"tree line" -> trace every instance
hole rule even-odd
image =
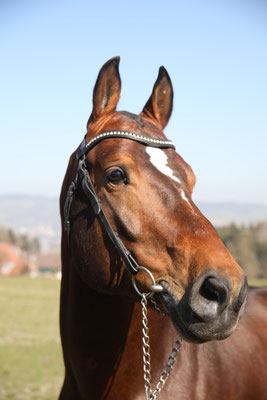
[[[234,223],[224,227],[217,228],[217,232],[234,258],[238,263],[246,272],[249,279],[267,279],[267,221],[249,226],[238,226]]]
[[[239,264],[246,272],[249,279],[267,279],[267,221],[249,226],[239,226],[234,223],[223,227],[217,227],[216,230],[224,243],[232,255]],[[35,254],[40,252],[41,246],[39,238],[35,237],[30,237],[26,234],[19,234],[13,231],[12,229],[4,227],[0,227],[0,242],[6,242],[14,244],[29,254]]]
[[[0,227],[0,242],[7,242],[14,245],[18,247],[22,250],[30,254],[35,254],[40,252],[41,250],[41,244],[39,238],[35,237],[33,237],[33,238],[26,234],[19,234],[13,231],[12,229],[4,227]]]

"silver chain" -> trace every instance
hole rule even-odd
[[[178,338],[165,366],[158,382],[156,386],[155,390],[152,390],[151,383],[151,362],[150,347],[149,340],[150,342],[149,333],[147,311],[147,298],[145,293],[143,293],[141,302],[142,308],[142,321],[143,329],[142,327],[143,341],[143,355],[144,377],[144,381],[146,400],[155,400],[160,393],[166,382],[171,372],[173,366],[176,360],[176,358],[180,350],[182,338],[180,337]],[[159,307],[158,307],[156,302],[151,300],[156,310],[165,315]]]
[[[158,312],[159,312],[160,315],[164,317],[166,316],[165,312],[159,307],[155,299],[153,298],[155,297],[150,297],[150,300],[153,305],[154,309]]]

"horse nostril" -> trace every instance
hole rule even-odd
[[[206,279],[205,279],[201,287],[200,288],[200,295],[207,300],[216,302],[220,305],[222,305],[225,301],[227,297],[228,291],[228,289],[226,285],[223,280],[214,277],[210,277]]]
[[[205,276],[201,276],[195,283],[192,288],[189,301],[189,305],[194,314],[200,318],[204,321],[209,321],[213,320],[219,316],[224,310],[228,303],[230,292],[231,292],[226,281],[221,277],[214,273]]]

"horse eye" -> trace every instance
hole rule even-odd
[[[114,184],[127,183],[127,179],[125,173],[120,169],[112,169],[112,170],[108,172],[106,176],[108,181]]]

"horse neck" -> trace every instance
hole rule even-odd
[[[100,393],[115,392],[125,384],[132,373],[132,365],[138,371],[132,390],[143,392],[143,385],[142,336],[141,332],[142,326],[142,312],[140,304],[125,296],[109,295],[98,293],[88,287],[79,277],[74,266],[65,269],[63,276],[61,299],[61,332],[66,366],[76,364],[76,371],[80,365],[86,385],[90,385],[90,375],[92,384],[100,390],[97,396],[101,397]],[[162,367],[162,360],[167,357],[173,342],[173,337],[170,333],[169,319],[161,317],[157,312],[149,309],[149,324],[151,335],[152,369],[158,376]],[[164,329],[166,335],[161,335]]]
[[[121,346],[127,334],[131,320],[134,305],[134,301],[128,297],[124,297],[99,293],[90,288],[87,284],[82,281],[78,274],[74,265],[69,265],[64,274],[63,274],[61,294],[61,300],[62,306],[68,310],[68,316],[71,322],[76,325],[74,329],[79,329],[83,331],[83,334],[86,338],[86,344],[92,346],[92,342],[96,348],[98,343],[102,349],[106,342],[114,341],[112,348]]]

